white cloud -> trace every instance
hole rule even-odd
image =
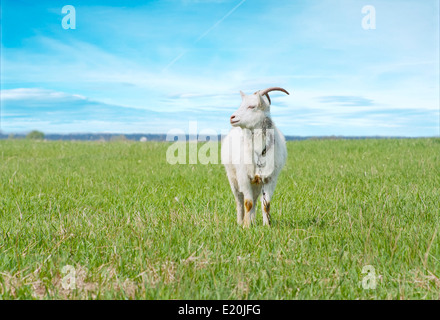
[[[34,88],[17,88],[15,89],[6,89],[0,91],[0,99],[5,101],[10,100],[52,100],[69,99],[73,98],[78,99],[86,99],[84,96],[76,94],[70,95],[63,92],[59,92],[51,90],[46,89]]]

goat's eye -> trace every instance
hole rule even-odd
[[[249,106],[248,109],[254,109],[256,107],[254,106]]]

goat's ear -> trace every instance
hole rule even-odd
[[[264,97],[258,93],[255,95],[257,95],[259,100],[259,104],[260,108],[261,108],[265,109],[268,105],[265,101]]]
[[[240,89],[240,94],[242,98],[243,100],[246,95],[243,91],[241,91]]]

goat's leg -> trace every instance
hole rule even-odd
[[[258,198],[261,192],[261,184],[252,184],[251,182],[253,194],[253,204],[254,204],[252,209],[250,212],[250,216],[251,224],[254,224],[256,221],[256,215]]]
[[[229,183],[235,199],[236,204],[237,218],[237,223],[240,225],[244,224],[243,223],[244,211],[244,207],[243,194],[239,191],[237,178],[235,170],[229,166],[226,166],[226,171],[227,169]]]
[[[237,182],[243,195],[244,207],[244,214],[243,227],[248,228],[255,219],[254,214],[255,216],[255,207],[253,187],[252,188],[250,176],[248,174],[248,168],[246,166],[242,166],[237,172]]]
[[[243,192],[244,200],[244,206],[245,212],[244,216],[243,227],[250,227],[250,226],[254,221],[255,223],[255,204],[254,197],[252,192],[252,188],[249,188]]]
[[[265,184],[262,190],[261,203],[263,219],[263,225],[265,225],[270,226],[271,222],[270,215],[270,207],[271,199],[273,195],[276,185],[276,180]]]
[[[243,224],[244,212],[244,199],[243,194],[236,189],[234,188],[232,188],[233,193],[235,197],[236,203],[237,218],[237,222],[240,226],[241,225]]]

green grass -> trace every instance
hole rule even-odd
[[[319,140],[288,143],[289,160],[281,173],[272,203],[272,228],[263,227],[261,213],[258,207],[257,225],[248,230],[237,227],[234,200],[222,165],[169,165],[166,161],[167,143],[114,142],[110,143],[0,140],[0,298],[5,299],[331,299],[440,299],[440,139],[391,140]],[[375,289],[362,289],[362,267],[373,265],[378,282]],[[76,273],[76,289],[63,289],[64,265],[74,266]]]

